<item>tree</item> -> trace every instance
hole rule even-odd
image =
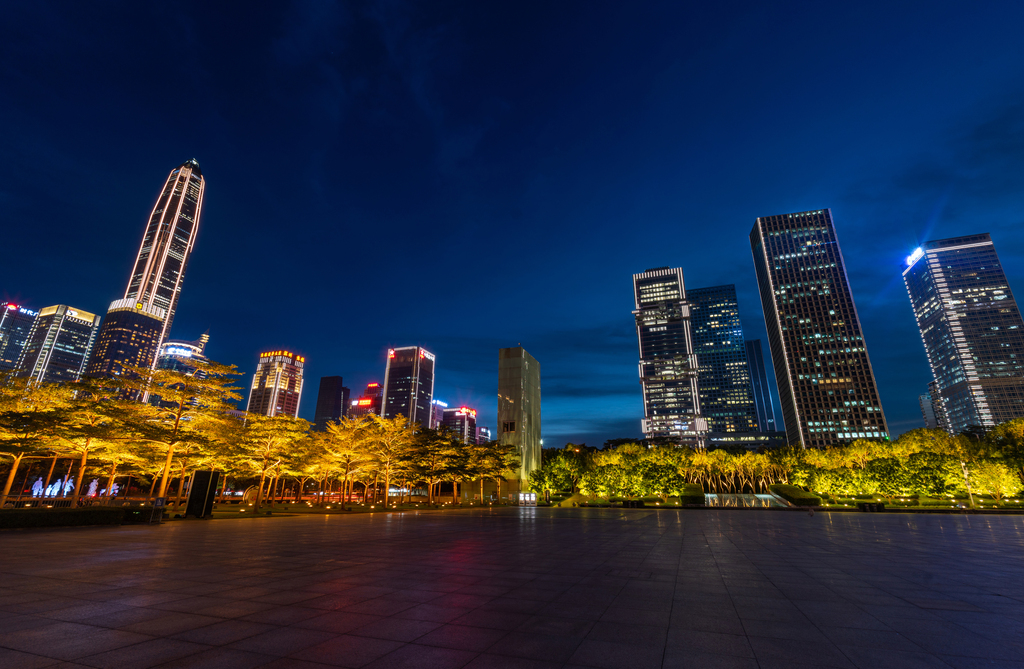
[[[369,454],[383,479],[384,485],[384,505],[389,506],[389,487],[392,479],[397,473],[399,468],[411,452],[415,439],[415,431],[406,418],[400,415],[390,419],[374,415],[370,415],[364,426],[365,443]]]
[[[259,415],[249,415],[246,419],[241,442],[236,453],[236,459],[240,465],[247,468],[260,478],[258,490],[254,503],[254,511],[259,512],[263,499],[263,488],[268,474],[290,454],[293,446],[305,437],[310,424],[304,420],[285,415],[270,417]]]
[[[0,508],[5,504],[22,461],[27,458],[48,457],[47,451],[52,451],[53,431],[59,421],[58,410],[70,404],[74,398],[73,390],[63,386],[38,384],[30,380],[4,378],[0,386],[0,457],[10,458],[12,463],[0,497]]]
[[[214,362],[194,360],[191,364],[196,368],[188,372],[173,370],[128,367],[128,375],[113,381],[125,392],[133,396],[150,396],[154,400],[149,404],[136,404],[135,427],[138,440],[158,445],[165,449],[165,461],[162,473],[158,497],[166,497],[167,489],[175,451],[186,443],[203,443],[209,441],[213,434],[235,419],[228,411],[235,408],[231,401],[241,400],[241,396],[231,384],[239,373],[233,365],[225,365]]]
[[[357,419],[342,418],[338,421],[329,422],[324,433],[314,433],[314,439],[317,449],[321,449],[333,462],[343,478],[342,491],[342,509],[347,511],[347,505],[351,503],[351,487],[354,483],[353,477],[360,473],[367,466],[368,458],[364,421]]]
[[[458,437],[450,428],[443,426],[438,429],[422,428],[416,434],[413,452],[413,467],[419,479],[426,483],[428,492],[428,504],[434,505],[434,487],[444,480],[449,468],[451,459],[457,455],[458,449]]]

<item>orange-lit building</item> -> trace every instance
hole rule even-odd
[[[246,412],[269,416],[286,415],[298,417],[303,381],[303,370],[305,358],[289,351],[277,350],[260,354],[257,370],[254,375]]]
[[[367,385],[363,395],[351,401],[347,415],[350,418],[360,418],[367,415],[380,415],[383,391],[383,386],[379,383],[375,382]]]

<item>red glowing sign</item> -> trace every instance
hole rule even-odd
[[[381,384],[377,383],[372,383],[368,384],[368,387],[377,387]]]
[[[476,417],[477,411],[470,408],[464,406],[459,408],[458,413],[463,415],[467,415],[472,417]]]
[[[371,404],[372,403],[372,399],[361,399],[357,402],[359,406],[367,406]]]
[[[17,310],[19,306],[11,304],[7,306],[9,310]]]
[[[394,349],[390,349],[388,355],[389,358],[393,358],[395,357],[395,353]]]

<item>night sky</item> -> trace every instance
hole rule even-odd
[[[747,236],[757,216],[831,207],[890,429],[895,434],[923,425],[916,399],[931,378],[900,274],[903,259],[923,240],[989,231],[1014,288],[1024,297],[1024,3],[836,3],[526,2],[255,3],[7,2],[0,31],[0,221],[3,233],[0,292],[33,308],[62,303],[103,314],[110,300],[122,297],[148,214],[170,169],[195,156],[207,181],[204,211],[171,336],[191,340],[209,328],[211,358],[238,365],[248,386],[259,350],[290,349],[308,356],[301,416],[312,419],[319,376],[341,374],[355,395],[370,381],[382,381],[388,346],[423,345],[438,355],[437,398],[478,407],[483,425],[495,427],[498,347],[522,345],[541,362],[545,446],[639,436],[642,413],[630,275],[658,265],[682,266],[689,288],[736,283],[746,338],[766,338]]]

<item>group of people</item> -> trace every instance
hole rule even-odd
[[[75,489],[74,477],[69,477],[63,480],[58,480],[49,485],[44,484],[43,477],[36,480],[31,489],[33,497],[58,497],[69,496]],[[93,479],[90,484],[88,489],[87,496],[93,497],[99,495],[106,495],[106,489],[98,490],[99,483],[98,479]],[[118,484],[114,483],[111,487],[111,496],[116,496],[119,488]]]

